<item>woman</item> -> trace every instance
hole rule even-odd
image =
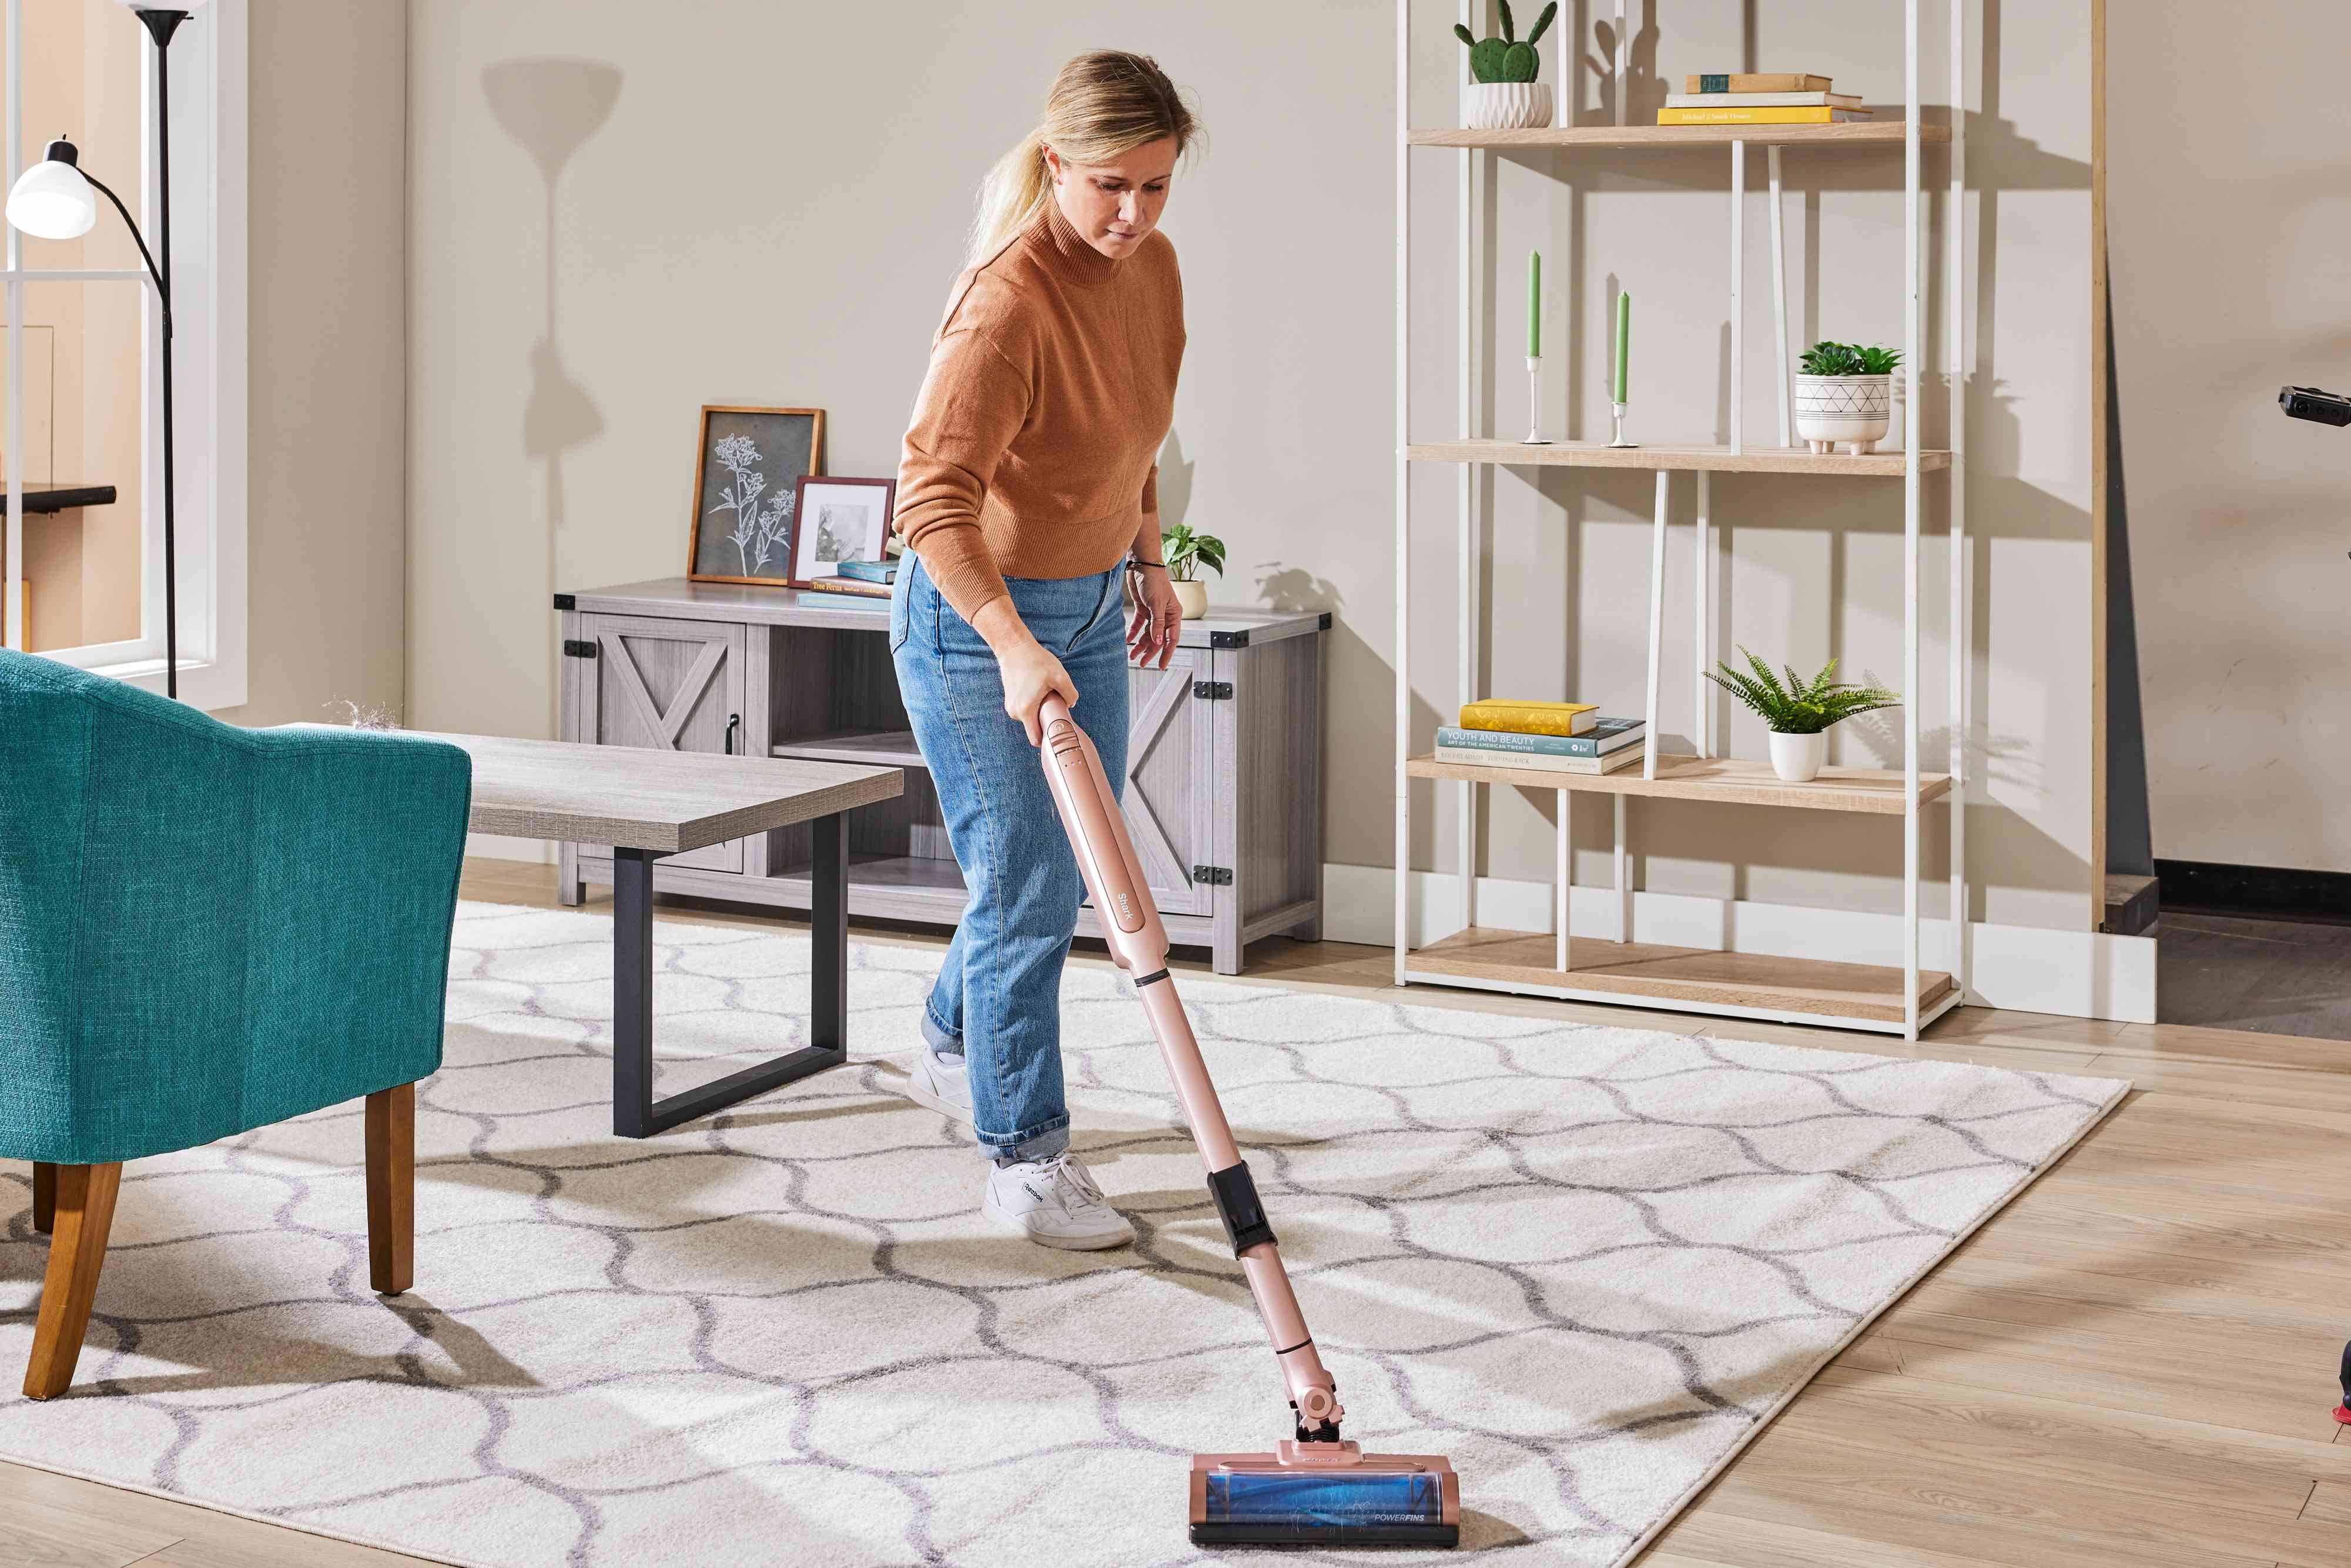
[[[1038,765],[1040,706],[1056,691],[1097,745],[1108,777],[1123,788],[1127,733],[1127,656],[1165,667],[1180,634],[1180,612],[1162,559],[1154,458],[1168,429],[1185,336],[1175,250],[1156,228],[1176,162],[1196,131],[1194,119],[1152,59],[1099,50],[1071,59],[1056,77],[1040,125],[998,162],[983,185],[969,267],[957,277],[904,442],[894,523],[913,559],[894,588],[890,637],[901,691],[971,896],[928,1003],[909,1089],[917,1101],[970,1125],[992,1164],[981,1206],[990,1219],[1047,1246],[1087,1249],[1124,1245],[1134,1235],[1071,1150],[1060,1055],[1059,981],[1084,889]],[[1135,611],[1121,638],[1122,580],[1132,574]]]

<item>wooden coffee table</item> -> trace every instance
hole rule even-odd
[[[899,768],[653,750],[465,735],[431,735],[467,751],[474,760],[470,827],[474,831],[611,846],[614,879],[613,1121],[617,1135],[646,1137],[846,1061],[847,810],[902,794],[904,776]],[[814,844],[811,911],[812,972],[810,1044],[693,1090],[656,1101],[653,1094],[653,865],[661,858],[805,821],[811,822]]]

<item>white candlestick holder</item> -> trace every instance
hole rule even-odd
[[[1550,440],[1540,435],[1541,403],[1540,371],[1541,358],[1537,355],[1530,355],[1525,359],[1530,382],[1530,431],[1522,444],[1551,444]]]
[[[1613,448],[1635,448],[1640,444],[1625,439],[1625,425],[1629,405],[1626,402],[1615,402],[1612,403],[1613,418],[1613,434],[1608,445]]]

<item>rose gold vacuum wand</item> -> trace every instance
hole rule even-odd
[[[1332,1543],[1454,1545],[1458,1536],[1458,1479],[1443,1456],[1368,1455],[1339,1436],[1343,1410],[1305,1324],[1278,1249],[1165,965],[1169,942],[1097,752],[1059,695],[1049,695],[1042,708],[1040,761],[1115,964],[1131,975],[1154,1030],[1185,1116],[1206,1164],[1210,1189],[1282,1371],[1295,1420],[1295,1436],[1274,1453],[1195,1455],[1191,1487],[1191,1534],[1195,1543]]]

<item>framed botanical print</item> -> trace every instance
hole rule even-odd
[[[820,409],[705,406],[701,410],[688,575],[691,580],[789,585],[792,532],[800,479],[822,472],[825,412]]]

